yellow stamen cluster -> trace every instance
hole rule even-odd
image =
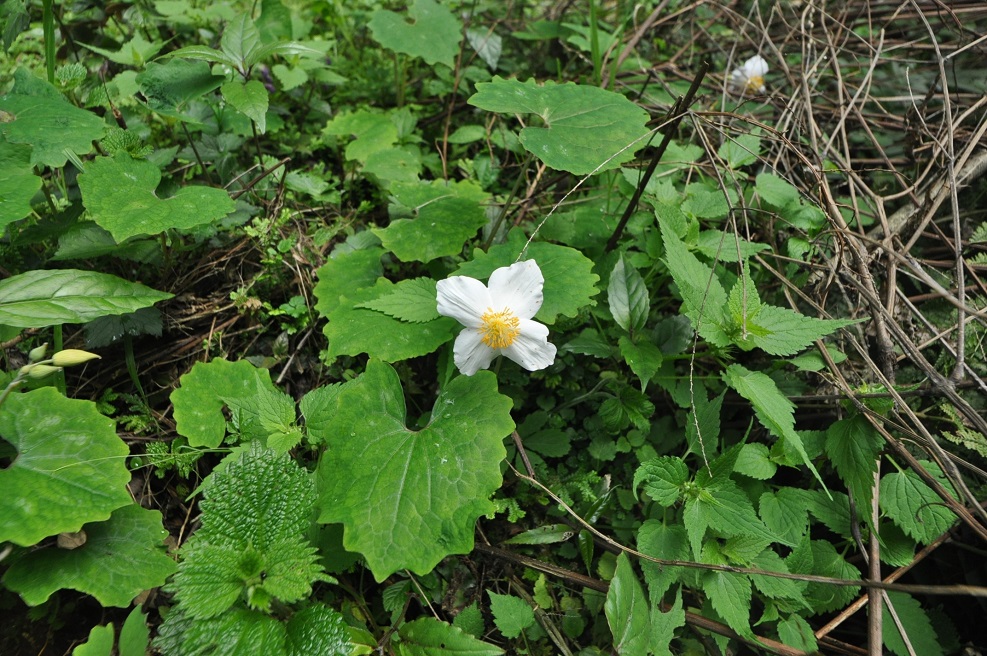
[[[480,318],[482,323],[479,328],[483,343],[494,349],[502,349],[510,346],[520,333],[520,319],[508,308],[498,312],[489,308]]]

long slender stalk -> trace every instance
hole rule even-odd
[[[54,85],[55,79],[55,58],[56,50],[54,36],[54,17],[53,4],[54,0],[43,0],[43,31],[46,71],[48,82]]]

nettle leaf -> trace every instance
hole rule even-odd
[[[142,73],[138,74],[135,79],[145,99],[148,107],[158,113],[185,121],[196,122],[186,113],[192,101],[220,87],[226,80],[225,75],[214,75],[208,63],[203,61],[191,62],[183,59],[173,58],[162,64],[155,62],[149,62]]]
[[[84,204],[93,220],[112,234],[115,241],[120,242],[137,235],[153,235],[172,229],[188,229],[213,222],[235,210],[235,203],[224,190],[200,186],[183,186],[173,197],[161,199],[154,193],[161,180],[161,172],[155,164],[145,160],[136,160],[125,154],[121,153],[113,157],[101,157],[90,162],[78,180]]]
[[[696,251],[713,260],[721,262],[734,262],[745,261],[762,251],[770,249],[770,245],[743,240],[734,234],[714,229],[700,231],[697,242]]]
[[[658,558],[683,561],[691,558],[687,534],[683,526],[679,524],[667,525],[650,518],[642,524],[637,534],[638,548],[642,553]],[[685,570],[681,567],[663,566],[642,559],[641,566],[649,591],[649,595],[652,606],[658,606],[665,594],[679,579]]]
[[[517,638],[523,630],[533,625],[535,621],[534,612],[530,605],[521,598],[508,595],[501,595],[488,590],[488,594],[490,598],[490,609],[496,626],[506,638]]]
[[[165,552],[163,542],[169,533],[162,528],[162,513],[131,504],[114,511],[108,520],[84,525],[86,543],[76,549],[68,550],[51,546],[34,551],[15,561],[2,580],[7,587],[19,593],[27,604],[33,606],[43,603],[58,589],[71,589],[92,595],[104,606],[127,607],[141,591],[161,586],[175,570],[175,563]]]
[[[734,364],[727,367],[722,376],[723,380],[744,398],[750,401],[760,422],[770,433],[783,440],[799,454],[803,462],[822,484],[822,479],[805,450],[800,436],[794,429],[794,405],[785,397],[771,378],[760,372],[753,372],[738,364]]]
[[[388,362],[394,362],[424,355],[433,352],[452,337],[458,324],[454,319],[443,317],[421,323],[411,323],[397,319],[372,309],[365,309],[367,305],[394,293],[397,286],[381,277],[374,286],[355,291],[343,298],[341,304],[327,315],[328,322],[323,330],[329,342],[328,351],[330,356],[367,354]],[[430,299],[428,307],[434,310],[436,301],[434,296]]]
[[[652,604],[651,619],[651,633],[648,650],[656,656],[671,656],[670,643],[675,638],[676,630],[686,624],[686,617],[682,599],[681,588],[676,593],[675,598],[668,611],[663,612],[658,604]]]
[[[79,156],[87,154],[93,150],[93,142],[102,138],[106,127],[104,121],[93,113],[74,106],[52,87],[40,79],[27,79],[34,76],[24,69],[19,69],[15,74],[15,86],[12,92],[0,98],[0,135],[12,144],[25,144],[31,146],[30,165],[35,166],[64,167],[68,159],[67,151]]]
[[[755,163],[760,153],[761,139],[757,133],[743,134],[734,137],[728,136],[717,152],[718,157],[725,161],[729,168],[735,169]]]
[[[757,516],[749,499],[737,485],[729,480],[720,480],[713,486],[704,489],[686,500],[683,518],[689,537],[694,556],[698,557],[702,552],[702,539],[708,529],[712,529],[722,536],[729,537],[746,535],[763,539],[769,542],[777,541],[779,537],[772,534]]]
[[[909,470],[885,475],[880,482],[880,507],[887,516],[908,535],[916,540],[925,544],[931,543],[950,527],[956,520],[956,516],[944,503],[937,493],[915,473]],[[940,469],[931,462],[920,461],[923,467],[943,483],[947,490],[952,491],[952,487],[943,476]]]
[[[771,598],[796,601],[804,605],[805,601],[803,595],[805,584],[794,580],[764,575],[750,575],[751,581],[759,591]],[[749,561],[749,566],[761,570],[782,573],[791,573],[787,564],[774,550],[765,549]]]
[[[788,557],[786,562],[794,573],[811,574],[853,580],[861,579],[859,570],[843,558],[830,541],[813,540],[801,545]],[[807,602],[816,614],[842,609],[858,595],[860,588],[852,586],[839,587],[821,583],[808,583],[804,595]]]
[[[451,11],[433,0],[414,0],[403,14],[381,9],[374,11],[368,24],[374,39],[389,50],[421,58],[429,65],[440,63],[450,68],[454,67],[462,35],[462,24]]]
[[[241,400],[246,406],[257,396],[259,388],[275,391],[269,371],[254,366],[245,360],[230,362],[219,357],[207,363],[197,362],[189,372],[181,377],[179,387],[172,392],[170,399],[173,405],[177,432],[189,439],[189,446],[215,448],[221,444],[226,432],[226,418],[223,413],[223,407],[228,400]]]
[[[4,492],[0,497],[0,542],[10,541],[21,546],[31,546],[49,536],[62,532],[76,532],[86,523],[107,520],[113,511],[133,502],[125,488],[131,477],[125,463],[129,450],[116,434],[113,421],[99,413],[94,403],[66,398],[49,386],[26,393],[10,395],[0,408],[0,435],[18,451],[9,467],[0,469],[0,487]]]
[[[261,654],[268,656],[285,656],[285,625],[276,618],[260,612],[243,608],[236,608],[231,611],[209,621],[198,621],[190,622],[180,650],[169,652],[169,656],[254,656]]]
[[[328,447],[318,466],[320,523],[344,523],[344,547],[362,553],[378,582],[402,568],[426,574],[447,554],[468,553],[473,547],[473,528],[476,518],[494,508],[488,497],[501,485],[500,461],[507,455],[502,440],[515,426],[510,416],[511,400],[497,392],[495,374],[482,371],[471,377],[457,376],[439,393],[428,424],[418,432],[407,429],[404,394],[397,373],[388,365],[371,359],[364,373],[341,391]]]
[[[877,470],[877,459],[884,442],[883,438],[864,416],[859,414],[832,424],[826,431],[826,452],[859,508],[869,508],[873,497],[874,474]],[[871,513],[862,513],[869,524],[871,517]]]
[[[286,626],[287,638],[287,656],[310,656],[314,654],[321,654],[327,656],[348,656],[354,652],[354,647],[350,639],[345,619],[339,612],[323,604],[316,603],[292,615]]]
[[[128,615],[121,628],[119,640],[119,656],[141,656],[146,654],[149,646],[150,630],[146,622],[146,615],[141,611],[141,606],[137,605]]]
[[[677,502],[682,492],[682,488],[689,479],[689,470],[685,463],[679,458],[668,456],[661,456],[643,463],[636,471],[633,482],[634,493],[643,482],[645,491],[651,498],[664,507],[668,507]]]
[[[944,651],[937,638],[937,633],[929,617],[918,600],[906,593],[894,591],[888,591],[887,603],[882,606],[883,643],[895,656],[908,656],[912,654],[922,654],[922,656],[941,656]],[[893,607],[896,616],[904,631],[904,637],[888,607],[889,603]],[[908,642],[906,647],[905,637]]]
[[[613,637],[613,644],[618,654],[626,654],[634,656],[646,653],[651,636],[651,631],[648,602],[626,553],[621,553],[617,558],[616,570],[607,593],[604,609]]]
[[[500,656],[505,652],[494,645],[479,640],[467,634],[457,627],[430,617],[423,617],[413,621],[402,624],[398,632],[402,642],[396,644],[399,656]]]
[[[817,340],[841,328],[858,322],[861,320],[826,320],[805,316],[787,308],[762,304],[755,315],[748,318],[746,339],[737,339],[736,344],[746,351],[756,346],[772,355],[786,356],[799,352]]]
[[[792,614],[785,619],[779,622],[777,629],[780,640],[786,645],[807,653],[816,653],[818,650],[818,644],[812,628],[804,618],[796,614]]]
[[[250,432],[256,431],[256,437],[265,441],[267,446],[280,453],[285,453],[298,444],[302,436],[295,422],[296,408],[294,400],[284,392],[259,383],[254,394],[249,397],[231,397],[221,399],[230,409],[239,413],[241,432]],[[244,422],[248,424],[245,431]]]
[[[762,494],[759,500],[759,508],[760,516],[770,532],[776,536],[778,541],[784,544],[794,544],[799,542],[808,530],[808,512],[801,498],[793,488],[782,488],[774,492],[769,491]]]
[[[766,445],[758,443],[749,443],[742,446],[734,471],[759,480],[770,480],[775,474],[778,467],[770,458],[770,452]]]
[[[266,133],[266,114],[268,109],[269,97],[267,90],[262,82],[255,80],[244,81],[234,80],[224,84],[221,89],[222,94],[227,103],[248,117],[256,124],[258,132],[262,134]]]
[[[85,323],[101,317],[132,312],[172,297],[172,295],[104,273],[71,269],[59,269],[51,271],[30,271],[0,281],[0,324],[17,328],[40,328],[67,323]]]
[[[497,268],[509,266],[515,262],[523,252],[523,259],[536,261],[545,279],[543,291],[544,303],[534,318],[549,325],[554,324],[559,315],[575,318],[581,308],[587,305],[596,305],[592,299],[600,291],[595,287],[600,277],[592,272],[594,263],[576,249],[543,242],[532,242],[525,247],[527,240],[522,231],[516,228],[509,233],[507,243],[494,246],[486,253],[478,249],[474,250],[472,260],[461,265],[455,273],[485,280]]]
[[[709,598],[713,608],[733,630],[747,639],[756,640],[751,628],[750,615],[752,592],[751,582],[746,576],[722,571],[709,571],[702,575],[702,589]]]
[[[319,279],[313,290],[317,300],[315,308],[324,318],[341,305],[343,297],[355,291],[373,286],[381,276],[383,271],[381,260],[384,250],[379,248],[369,248],[342,253],[336,253],[315,273]]]
[[[335,413],[338,400],[338,394],[342,387],[342,384],[337,383],[320,387],[310,391],[302,399],[299,404],[299,408],[304,418],[306,431],[309,442],[315,444],[322,444],[326,442],[331,428],[331,420]]]
[[[617,324],[626,331],[633,333],[641,330],[647,320],[650,309],[650,301],[646,284],[638,271],[621,256],[618,260],[611,274],[608,286],[608,300],[611,313]]]
[[[423,323],[440,318],[436,306],[436,281],[430,278],[417,278],[404,280],[396,284],[393,291],[386,295],[361,304],[355,307],[370,309],[386,314],[402,321],[414,323]]]
[[[466,102],[487,111],[512,114],[538,114],[548,127],[524,127],[519,136],[524,147],[550,167],[579,175],[583,175],[616,168],[633,158],[636,152],[646,145],[648,113],[621,95],[595,86],[567,83],[559,85],[549,81],[540,86],[532,79],[524,83],[495,76],[493,81],[476,83],[477,92]]]
[[[701,262],[690,252],[685,244],[666,222],[661,222],[661,232],[665,247],[665,262],[683,300],[683,313],[689,317],[694,327],[704,339],[717,346],[726,346],[731,342],[722,328],[728,324],[726,312],[728,305],[727,293],[712,268]]]
[[[468,180],[453,182],[437,180],[431,182],[395,183],[391,185],[392,202],[389,211],[392,218],[388,227],[373,229],[384,245],[403,261],[429,262],[440,257],[460,254],[465,242],[473,237],[479,228],[487,223],[484,205],[490,197],[478,184]],[[409,215],[414,219],[400,218]]]
[[[618,341],[620,352],[625,361],[641,382],[642,390],[646,389],[647,384],[660,369],[663,361],[662,351],[653,343],[649,341],[642,341],[636,344],[628,337],[622,335]]]
[[[768,204],[780,209],[793,205],[798,205],[800,201],[800,195],[797,188],[782,178],[772,173],[761,173],[756,176],[755,183],[755,190],[760,198]]]
[[[156,55],[165,44],[159,41],[149,42],[139,34],[135,34],[132,39],[122,44],[119,49],[114,51],[87,44],[79,44],[113,62],[124,66],[143,67],[145,63]]]
[[[4,190],[0,194],[0,234],[8,224],[23,218],[32,212],[31,200],[41,187],[41,178],[35,175],[31,161],[32,148],[24,144],[13,144],[0,137],[0,189]]]

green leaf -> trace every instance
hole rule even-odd
[[[105,124],[102,119],[91,112],[75,107],[45,82],[36,79],[31,81],[31,85],[39,85],[31,95],[18,93],[21,79],[31,74],[21,69],[14,75],[18,83],[12,92],[0,98],[0,135],[11,144],[26,144],[32,147],[29,161],[32,166],[64,167],[68,159],[66,152],[81,156],[93,151],[93,142],[101,138],[105,130]]]
[[[181,377],[179,387],[173,391],[170,398],[173,405],[177,432],[189,439],[189,446],[215,448],[221,444],[226,432],[226,418],[222,412],[227,400],[239,400],[246,404],[255,399],[260,389],[275,390],[268,371],[254,366],[245,360],[232,362],[219,358],[206,363],[200,362],[195,364],[189,372]]]
[[[659,370],[663,361],[663,353],[656,345],[649,341],[645,341],[635,344],[629,337],[621,336],[618,341],[620,352],[625,361],[640,381],[642,390],[646,389],[647,384]]]
[[[129,614],[121,628],[119,640],[119,656],[145,656],[148,650],[150,630],[146,622],[146,616],[138,604]]]
[[[700,231],[695,250],[712,260],[723,262],[732,262],[745,261],[762,251],[770,249],[770,245],[752,242],[740,238],[736,235],[713,229]]]
[[[686,500],[683,520],[688,532],[694,556],[699,557],[702,551],[702,539],[709,527],[726,537],[746,535],[763,539],[769,542],[775,541],[779,538],[771,534],[757,516],[749,499],[737,485],[729,480],[720,480],[713,486]]]
[[[499,656],[505,652],[498,647],[481,641],[465,633],[460,629],[447,623],[428,617],[423,617],[414,621],[402,624],[398,632],[402,642],[397,644],[398,656]]]
[[[646,654],[651,632],[648,602],[626,554],[622,552],[617,558],[616,571],[607,593],[604,609],[613,637],[613,644],[618,654],[635,656]]]
[[[118,243],[137,235],[153,235],[172,229],[188,229],[218,220],[234,210],[234,202],[224,190],[200,186],[183,186],[173,197],[161,199],[154,193],[161,180],[161,173],[157,166],[147,160],[136,160],[122,153],[112,157],[101,157],[90,162],[78,180],[84,204],[93,220],[99,225],[109,231]]]
[[[599,292],[596,287],[599,277],[592,272],[593,262],[575,249],[543,242],[532,242],[525,247],[527,240],[518,228],[509,233],[507,243],[494,246],[486,253],[478,249],[474,251],[472,260],[461,265],[455,273],[485,280],[497,268],[510,266],[523,254],[522,259],[536,261],[545,279],[543,290],[544,303],[534,318],[549,325],[554,324],[558,316],[575,317],[583,306],[596,304],[590,299]]]
[[[54,388],[46,387],[23,394],[11,394],[0,408],[0,435],[18,451],[10,465],[0,470],[0,540],[23,546],[34,545],[46,537],[60,533],[78,531],[86,523],[108,519],[113,511],[132,502],[126,488],[131,477],[125,463],[129,450],[116,434],[113,421],[100,414],[93,402],[64,398]]]
[[[689,446],[694,452],[705,453],[714,449],[719,440],[721,423],[720,416],[724,393],[722,393],[710,401],[704,384],[700,381],[695,381],[693,385],[692,404],[687,416],[685,429],[686,437]],[[728,471],[724,473],[728,476],[734,470],[732,462]]]
[[[533,625],[535,620],[534,613],[530,605],[523,599],[509,595],[501,595],[488,590],[488,594],[490,598],[490,608],[495,624],[502,634],[508,638],[517,638],[523,630]]]
[[[391,186],[392,200],[390,211],[392,218],[387,228],[373,230],[385,247],[391,250],[402,261],[429,262],[440,257],[460,254],[465,242],[473,237],[479,228],[487,223],[484,206],[490,196],[476,184],[470,181],[448,182],[436,180],[431,182],[402,183],[396,182]],[[414,219],[398,218],[410,215]]]
[[[626,331],[633,333],[641,330],[647,320],[650,309],[650,302],[646,285],[639,272],[621,256],[618,260],[611,274],[608,287],[608,300],[611,313],[617,324]]]
[[[891,473],[882,478],[880,484],[880,506],[886,515],[908,535],[921,543],[928,544],[934,541],[956,521],[956,516],[944,503],[937,493],[931,488],[913,471]],[[944,483],[940,470],[930,463],[921,464]],[[949,483],[945,486],[950,489]]]
[[[515,427],[510,415],[511,400],[496,391],[496,375],[482,371],[471,377],[457,376],[439,393],[428,424],[418,432],[406,428],[406,408],[401,384],[394,369],[372,359],[364,373],[340,392],[338,409],[332,423],[329,445],[318,466],[320,523],[342,522],[345,526],[344,543],[345,549],[362,553],[378,582],[403,567],[418,573],[428,573],[445,555],[470,552],[473,545],[473,526],[476,518],[494,508],[488,498],[501,484],[500,462],[507,455],[502,440]]]
[[[263,135],[266,131],[266,115],[268,108],[269,96],[264,84],[256,80],[250,80],[244,83],[238,80],[234,80],[224,84],[221,89],[223,97],[229,104],[252,120],[256,124],[258,132]]]
[[[413,0],[410,6],[401,14],[383,9],[374,11],[368,24],[374,39],[390,50],[423,59],[429,65],[440,63],[450,68],[454,67],[462,35],[462,24],[451,11],[433,0]]]
[[[127,607],[140,592],[163,585],[168,577],[175,571],[175,565],[165,552],[162,541],[169,535],[162,527],[162,513],[132,504],[115,510],[107,521],[86,524],[83,528],[86,536],[85,544],[73,550],[60,549],[53,545],[34,551],[15,561],[2,580],[8,588],[19,593],[27,604],[34,606],[43,603],[58,589],[71,589],[92,595],[104,606]]]
[[[651,632],[648,649],[656,656],[671,656],[670,643],[675,637],[676,630],[686,624],[686,617],[683,605],[681,590],[678,590],[670,609],[664,613],[656,603],[652,605],[651,616]]]
[[[693,326],[703,338],[718,346],[726,346],[729,342],[721,328],[727,324],[728,297],[724,288],[711,268],[701,262],[690,252],[684,243],[666,222],[661,222],[661,231],[665,247],[665,262],[683,300],[683,312],[691,319]]]
[[[800,554],[800,550],[806,550],[801,546],[787,559],[792,572],[827,576],[851,580],[860,579],[860,572],[843,558],[829,541],[813,540],[807,546],[808,558],[804,558],[809,566],[794,566],[791,561]],[[859,594],[860,587],[838,587],[821,583],[809,583],[806,587],[805,597],[815,613],[823,613],[844,608],[849,603]]]
[[[348,160],[355,160],[366,163],[370,156],[378,152],[390,150],[398,141],[398,129],[391,116],[368,110],[362,110],[351,113],[342,112],[327,123],[322,133],[332,136],[353,136],[357,138],[345,147],[345,155]]]
[[[667,525],[650,518],[642,524],[637,534],[638,548],[641,552],[656,558],[685,561],[691,558],[690,549],[687,534],[683,526],[679,524]],[[658,605],[666,593],[679,579],[685,571],[682,567],[663,566],[642,559],[641,566],[649,591],[649,595],[652,606]]]
[[[633,482],[634,493],[643,482],[645,491],[651,498],[664,507],[669,507],[678,501],[682,493],[682,488],[689,479],[689,472],[687,466],[681,459],[670,456],[661,456],[643,463],[636,471]]]
[[[566,524],[551,524],[527,530],[503,541],[503,544],[517,544],[524,545],[551,544],[564,542],[572,538],[575,534],[574,529],[570,526]]]
[[[846,485],[858,508],[870,508],[875,482],[874,475],[877,471],[877,459],[884,442],[882,437],[863,415],[857,415],[838,421],[830,425],[826,432],[826,452],[840,477]],[[865,519],[870,523],[870,513],[863,513]]]
[[[159,41],[149,42],[139,34],[135,34],[132,39],[122,44],[118,50],[110,50],[90,45],[79,43],[84,47],[100,55],[117,64],[140,68],[160,51],[165,43]]]
[[[755,346],[772,355],[791,355],[802,350],[815,341],[841,328],[858,322],[858,320],[825,320],[806,316],[789,309],[768,305],[762,305],[754,316],[749,318],[747,328],[747,341],[736,341],[746,351]]]
[[[775,600],[789,600],[804,604],[803,592],[805,584],[795,580],[763,575],[751,575],[751,579],[756,588],[762,593]],[[782,573],[791,573],[787,564],[776,552],[766,548],[749,561],[749,566],[759,570]]]
[[[221,49],[224,54],[236,63],[236,68],[243,74],[257,62],[256,55],[262,46],[259,31],[247,12],[242,12],[228,22],[224,29],[220,44]]]
[[[771,173],[761,173],[756,176],[755,183],[755,191],[762,200],[778,209],[782,209],[791,205],[798,205],[800,201],[800,195],[798,189],[779,176]]]
[[[114,645],[114,628],[112,624],[106,625],[98,625],[93,627],[90,632],[87,641],[72,650],[72,656],[110,656]]]
[[[468,606],[460,611],[455,617],[453,621],[453,626],[474,637],[481,637],[485,631],[485,627],[482,612],[479,608],[477,602],[473,602]]]
[[[329,341],[328,352],[330,356],[367,354],[388,362],[403,360],[431,353],[451,338],[459,324],[451,318],[443,317],[422,323],[412,323],[399,320],[380,312],[364,308],[394,293],[397,286],[382,277],[375,286],[357,290],[343,298],[341,304],[329,313],[324,332]],[[434,309],[436,302],[434,296],[427,307]]]
[[[136,76],[136,81],[150,108],[158,113],[186,121],[192,119],[187,114],[191,102],[199,97],[220,87],[225,81],[225,75],[214,75],[206,62],[191,62],[173,57],[163,64],[149,62],[144,71]]]
[[[423,323],[440,318],[436,308],[436,282],[430,278],[417,278],[400,281],[389,294],[361,304],[355,307],[375,310],[402,321],[414,323]]]
[[[735,137],[726,136],[726,141],[719,147],[717,155],[726,162],[729,168],[735,169],[755,163],[760,153],[761,140],[757,133],[753,134],[742,134]]]
[[[755,443],[743,444],[734,471],[759,480],[768,480],[773,477],[777,470],[777,465],[769,458],[769,450],[766,445]]]
[[[354,646],[350,640],[345,619],[339,612],[325,605],[316,603],[293,614],[286,627],[287,639],[286,645],[287,651],[286,656],[310,656],[317,654],[324,656],[349,656],[354,653]]]
[[[897,656],[907,656],[912,653],[924,656],[941,656],[944,652],[939,642],[931,621],[919,601],[906,593],[889,590],[887,602],[882,608],[883,641],[888,650]],[[910,645],[911,651],[906,645],[900,629],[890,613],[887,603],[892,606]]]
[[[781,488],[775,492],[769,491],[762,494],[759,500],[759,508],[760,516],[770,532],[776,536],[778,541],[784,544],[797,544],[808,531],[808,513],[801,497],[791,488]]]
[[[709,598],[713,608],[734,631],[748,639],[756,639],[751,629],[750,614],[752,594],[751,582],[746,576],[720,571],[708,571],[702,575],[702,589]]]
[[[319,280],[313,291],[317,300],[315,307],[324,317],[339,307],[344,297],[356,291],[373,286],[382,274],[381,257],[385,251],[379,248],[366,249],[334,254],[316,273]]]
[[[811,626],[799,615],[793,614],[778,623],[778,632],[780,640],[786,645],[808,653],[815,653],[818,649],[818,644]]]
[[[27,145],[9,143],[0,137],[0,191],[0,234],[5,226],[26,216],[32,212],[31,200],[41,187],[42,179],[34,174],[31,158],[32,148]]]
[[[200,60],[206,62],[223,65],[233,69],[239,69],[239,62],[235,59],[226,53],[207,46],[197,45],[192,45],[167,53],[165,57],[174,57],[195,60]]]
[[[734,364],[727,367],[722,376],[725,382],[753,405],[755,413],[761,424],[777,437],[784,439],[787,444],[794,448],[801,457],[804,463],[822,484],[822,479],[806,453],[801,437],[794,429],[794,405],[785,397],[771,378],[760,372],[753,372],[738,364]]]
[[[820,522],[833,532],[847,540],[853,540],[851,526],[852,520],[850,509],[849,497],[843,493],[835,492],[828,495],[818,490],[793,490],[801,501],[802,505]]]
[[[526,149],[552,168],[582,175],[616,168],[633,158],[636,152],[646,145],[648,114],[622,95],[595,86],[548,82],[538,86],[533,78],[524,83],[495,76],[493,81],[476,83],[477,92],[467,102],[472,105],[488,111],[512,114],[538,114],[548,127],[524,127],[520,133],[520,140]]]

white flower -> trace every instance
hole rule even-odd
[[[759,55],[755,55],[749,59],[740,67],[733,70],[730,77],[730,83],[732,88],[739,93],[761,94],[765,93],[764,76],[768,73],[769,69],[767,62]]]
[[[454,318],[465,326],[454,342],[454,361],[461,373],[471,376],[481,369],[486,369],[497,355],[502,354],[530,371],[544,369],[554,362],[557,348],[547,341],[548,327],[531,319],[542,306],[544,278],[537,264],[530,260],[494,270],[486,287],[480,280],[464,276],[454,276],[437,283],[437,310],[439,314]]]

